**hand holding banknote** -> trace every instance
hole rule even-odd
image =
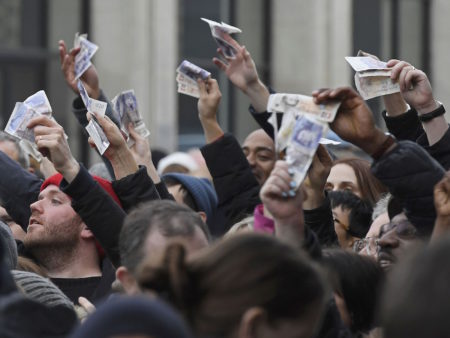
[[[403,98],[402,94],[399,92],[385,95],[382,96],[385,108],[388,116],[393,117],[401,115],[407,112],[408,110],[407,104]],[[360,50],[358,53],[358,56],[366,56],[371,57],[379,61],[378,57],[374,55]],[[388,68],[390,63],[387,63]]]
[[[78,96],[79,92],[75,73],[75,61],[76,55],[80,52],[80,48],[73,48],[68,52],[64,41],[60,40],[58,44],[60,57],[61,70],[68,85]],[[95,66],[91,65],[80,77],[88,93],[90,98],[98,99],[100,95],[99,78]]]
[[[224,37],[229,44],[233,46],[236,50],[236,54],[233,58],[225,56],[220,48],[217,49],[218,54],[222,56],[224,60],[214,57],[213,60],[214,64],[221,70],[223,71],[231,82],[245,94],[250,98],[252,104],[258,112],[264,112],[266,107],[269,94],[268,90],[262,82],[260,81],[255,63],[245,46],[240,46],[239,43],[229,36]]]
[[[332,167],[333,161],[325,146],[320,143],[314,156],[306,178],[303,185],[303,190],[305,193],[303,204],[303,210],[310,210],[315,209],[321,206],[325,197],[324,192],[326,182]]]
[[[75,178],[79,171],[79,164],[73,156],[71,152],[66,138],[64,133],[64,129],[55,121],[44,115],[41,115],[30,120],[27,126],[29,129],[33,129],[35,137],[36,144],[40,152],[52,162],[56,170],[63,175],[66,180],[70,182]]]
[[[198,101],[198,108],[199,118],[204,131],[206,142],[209,143],[213,142],[224,134],[217,121],[217,112],[222,96],[217,81],[210,78],[205,81],[198,80],[198,82],[200,93],[200,97]]]
[[[417,69],[410,64],[404,61],[394,60],[390,60],[387,65],[392,68],[391,79],[399,82],[401,93],[406,102],[417,110],[419,114],[424,114],[433,111],[439,106],[433,96],[431,85],[426,74],[422,71]]]
[[[103,154],[110,162],[113,168],[116,180],[122,178],[137,171],[138,167],[132,153],[128,147],[126,141],[118,127],[111,120],[107,115],[103,116],[96,114],[94,117],[91,113],[87,113],[87,119],[90,121],[95,119],[98,124],[104,132],[104,136],[109,145]],[[98,144],[98,140],[95,140],[91,135],[88,140],[88,141],[92,147],[99,145]]]
[[[264,209],[270,213],[273,218],[275,225],[275,233],[278,238],[299,248],[304,237],[304,220],[302,204],[302,194],[301,190],[296,191],[292,189],[293,182],[289,170],[289,165],[284,161],[277,161],[269,177],[261,188],[260,197],[264,205]]]
[[[312,93],[316,104],[322,104],[332,100],[337,100],[341,101],[335,120],[330,125],[331,129],[339,136],[343,139],[359,147],[368,154],[373,154],[386,140],[387,136],[380,130],[376,128],[373,116],[371,111],[359,94],[349,87],[342,87],[334,89],[321,89]]]

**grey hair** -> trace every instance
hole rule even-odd
[[[18,156],[17,162],[21,165],[22,168],[27,169],[29,168],[30,164],[29,156],[28,154],[22,147],[17,139],[13,137],[2,131],[0,131],[0,143],[3,142],[9,142],[13,143],[16,149]]]
[[[382,214],[387,212],[387,209],[389,201],[392,196],[390,193],[386,193],[381,197],[375,205],[373,209],[372,216],[372,222]]]

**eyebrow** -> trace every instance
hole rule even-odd
[[[339,185],[345,185],[343,184],[351,185],[355,185],[355,183],[350,181],[343,181],[339,183],[341,184]]]
[[[273,153],[274,152],[271,148],[265,147],[256,147],[254,151],[257,152],[264,151],[268,151]],[[249,150],[249,147],[247,146],[242,147],[243,150]]]
[[[47,193],[50,197],[63,193],[60,190],[51,190]],[[41,194],[39,194],[38,199],[39,200],[43,199],[44,197],[41,192]]]

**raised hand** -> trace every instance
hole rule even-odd
[[[30,120],[27,127],[34,130],[36,144],[40,152],[52,162],[56,170],[63,175],[66,180],[70,182],[75,178],[79,171],[79,165],[72,154],[64,134],[64,130],[56,121],[52,120],[46,116],[42,115]]]
[[[213,58],[213,61],[219,69],[221,69],[227,76],[229,80],[245,94],[249,97],[253,105],[258,112],[266,111],[267,101],[270,94],[264,84],[260,81],[255,64],[250,54],[244,46],[239,45],[239,43],[229,36],[225,34],[225,38],[237,51],[235,57],[231,58],[224,55],[220,48],[217,49],[218,54],[220,54],[225,61],[223,61],[218,58]]]
[[[335,89],[323,89],[312,93],[316,104],[320,104],[330,100],[340,100],[341,104],[335,119],[330,125],[331,129],[343,139],[359,147],[370,155],[376,152],[385,141],[387,137],[382,131],[376,128],[372,113],[362,98],[351,87],[343,87]]]
[[[77,82],[75,79],[75,73],[74,69],[75,65],[75,56],[80,52],[80,48],[76,48],[72,49],[68,52],[64,41],[60,40],[58,43],[59,47],[61,70],[68,85],[75,93],[75,94],[80,95],[77,86]],[[96,70],[93,65],[87,69],[80,79],[81,79],[88,93],[91,98],[98,99],[100,95],[99,78]]]
[[[210,78],[205,81],[199,79],[198,83],[200,91],[200,97],[198,101],[198,108],[199,116],[200,120],[209,120],[216,119],[216,116],[221,99],[222,95],[219,88],[217,81]]]
[[[273,217],[275,224],[275,232],[277,237],[284,241],[292,244],[295,246],[299,246],[304,237],[304,224],[302,204],[302,195],[301,190],[293,191],[291,186],[295,186],[295,182],[292,183],[292,178],[288,170],[288,164],[284,161],[277,161],[269,177],[264,184],[260,192],[260,197],[264,205],[264,209],[268,211]]]
[[[103,155],[109,160],[113,168],[116,179],[122,178],[137,171],[138,167],[132,153],[128,147],[122,133],[116,125],[112,122],[108,116],[103,116],[96,115],[96,119],[98,123],[102,128],[110,144]],[[91,146],[95,147],[94,141],[89,137],[89,142]],[[89,121],[92,118],[91,113],[87,112],[87,117]]]
[[[306,196],[303,202],[303,207],[305,210],[309,210],[317,208],[321,206],[325,197],[324,192],[325,185],[332,166],[332,159],[325,146],[320,144],[315,154],[310,168],[309,169],[307,178],[303,184],[303,188]]]
[[[391,78],[394,81],[398,81],[401,91],[401,93],[405,101],[417,110],[418,114],[424,114],[432,111],[438,108],[438,104],[433,97],[432,88],[426,74],[422,71],[417,69],[410,64],[404,61],[395,60],[391,60],[387,63],[388,67],[392,67]]]
[[[221,93],[217,81],[214,79],[209,78],[206,81],[198,80],[198,83],[200,91],[200,97],[198,101],[198,108],[199,118],[203,128],[205,136],[206,142],[209,143],[213,142],[224,134],[217,121],[217,113],[218,107],[220,103],[221,97]]]
[[[147,172],[150,177],[155,184],[161,181],[160,177],[152,161],[152,156],[150,146],[148,139],[143,137],[137,132],[136,132],[132,123],[129,123],[129,129],[130,137],[134,142],[130,149],[130,150],[133,155],[135,160],[138,165],[143,165],[147,168]]]

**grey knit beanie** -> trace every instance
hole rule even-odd
[[[17,249],[17,245],[13,236],[13,234],[9,226],[2,221],[0,221],[0,239],[2,242],[2,246],[4,251],[3,258],[3,264],[10,270],[15,269],[17,265],[17,255],[18,257]]]
[[[48,279],[34,273],[30,272],[16,270],[12,270],[11,272],[16,284],[24,293],[28,297],[38,302],[51,307],[58,305],[63,305],[72,309],[74,309],[74,305],[66,295],[55,285]]]

